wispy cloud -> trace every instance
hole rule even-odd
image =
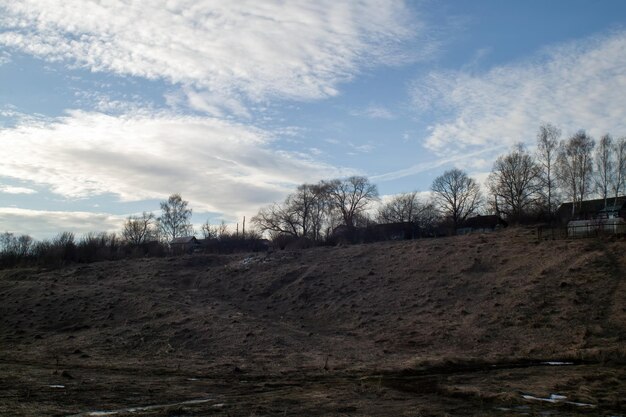
[[[1,66],[10,62],[11,62],[11,58],[9,54],[5,51],[0,51],[0,66]]]
[[[124,216],[117,216],[105,213],[78,212],[56,211],[32,210],[8,207],[0,207],[0,230],[20,234],[27,234],[38,239],[50,238],[63,231],[73,232],[77,235],[93,232],[119,232],[124,220]],[[19,231],[15,228],[19,224]]]
[[[467,72],[434,72],[414,83],[411,92],[417,112],[437,113],[440,121],[432,125],[425,143],[426,147],[440,155],[465,152],[469,150],[502,145],[511,145],[520,141],[533,143],[540,123],[549,122],[559,125],[568,133],[582,128],[586,129],[593,135],[600,135],[606,131],[619,135],[626,133],[626,121],[623,110],[626,105],[626,32],[614,32],[609,35],[576,42],[547,49],[527,61],[493,68],[488,72],[480,74],[471,74]]]
[[[375,119],[393,120],[396,116],[389,109],[383,106],[374,104],[370,104],[369,106],[363,109],[355,110],[350,112],[351,115],[357,117],[365,117]]]
[[[174,192],[181,192],[197,210],[217,212],[233,215],[254,212],[261,205],[281,198],[294,185],[319,179],[351,173],[318,161],[311,156],[281,150],[278,142],[269,132],[222,120],[162,113],[137,112],[115,116],[92,112],[74,111],[64,117],[35,124],[19,124],[13,128],[0,129],[0,142],[4,146],[3,157],[0,161],[0,175],[47,185],[53,192],[69,197],[82,197],[110,193],[116,194],[123,200],[138,200],[165,197]]]
[[[50,61],[61,61],[92,70],[163,80],[184,85],[191,106],[214,114],[223,103],[230,104],[232,110],[240,107],[234,103],[243,98],[254,101],[275,97],[301,100],[316,99],[336,95],[339,83],[349,80],[365,66],[403,62],[411,58],[399,45],[420,31],[420,24],[403,2],[394,0],[366,0],[339,2],[333,0],[309,1],[265,1],[247,0],[226,2],[215,0],[142,1],[138,0],[98,2],[79,0],[23,0],[18,2],[4,2],[0,7],[0,45],[22,51]]]
[[[414,175],[425,172],[448,165],[457,167],[463,169],[475,169],[476,165],[475,161],[480,161],[481,168],[485,162],[485,159],[477,157],[487,154],[491,154],[495,158],[496,153],[503,151],[506,146],[500,145],[468,153],[455,153],[450,156],[418,163],[403,169],[393,171],[377,175],[371,177],[372,180],[381,182],[394,180]]]
[[[0,185],[0,193],[13,194],[33,194],[37,193],[37,191],[30,188],[24,187],[20,187],[4,185]]]

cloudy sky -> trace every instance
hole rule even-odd
[[[566,136],[582,128],[596,137],[608,132],[618,137],[626,134],[626,3],[622,0],[437,1],[433,0],[260,1],[254,0],[0,0],[0,230],[46,238],[60,231],[115,231],[129,214],[158,210],[160,201],[177,192],[191,203],[194,223],[231,221],[254,215],[260,206],[282,199],[297,184],[356,174],[369,176],[382,194],[428,190],[433,178],[455,165],[482,179],[498,155],[520,141],[533,146],[539,124],[548,121],[561,127]]]

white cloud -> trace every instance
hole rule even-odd
[[[23,187],[19,187],[4,185],[0,185],[0,193],[13,194],[33,194],[37,193],[37,191],[29,188]]]
[[[191,106],[215,114],[224,103],[232,109],[241,109],[237,101],[244,97],[254,102],[273,97],[292,99],[315,99],[336,95],[338,84],[351,79],[363,66],[400,63],[413,58],[401,51],[400,44],[410,39],[421,29],[421,25],[400,0],[365,0],[342,2],[331,0],[309,1],[305,0],[281,1],[160,0],[147,2],[139,0],[114,0],[103,2],[79,0],[22,0],[0,4],[0,44],[52,61],[63,61],[95,71],[103,71],[152,79],[162,79],[185,86]],[[425,44],[423,49],[427,54],[430,47]]]
[[[290,187],[305,182],[352,173],[317,161],[310,156],[284,151],[277,148],[278,144],[268,132],[223,120],[161,113],[154,114],[138,112],[115,116],[92,112],[72,111],[65,117],[33,124],[27,123],[0,130],[0,141],[3,145],[3,157],[0,161],[0,175],[47,185],[53,192],[69,197],[82,197],[110,193],[116,194],[125,201],[167,197],[171,193],[180,192],[196,210],[218,212],[228,215],[252,214],[262,205],[282,198]]]
[[[10,62],[11,62],[11,58],[9,54],[5,51],[0,51],[0,66],[1,66]]]
[[[369,106],[364,109],[360,110],[354,110],[349,113],[353,116],[360,117],[365,117],[373,119],[378,119],[391,120],[395,119],[395,116],[390,110],[383,106],[374,104],[370,104]]]
[[[626,100],[626,32],[616,32],[608,35],[547,49],[540,54],[525,62],[496,67],[483,74],[472,74],[465,72],[434,72],[413,84],[411,94],[419,112],[436,112],[440,121],[432,125],[425,146],[441,155],[463,154],[473,150],[503,145],[509,146],[518,142],[534,143],[537,130],[542,121],[559,125],[567,135],[583,127],[595,137],[609,131],[615,135],[626,134],[626,120],[624,113]]]
[[[0,232],[8,231],[17,234],[26,234],[38,239],[50,238],[63,231],[74,232],[77,236],[90,232],[119,232],[123,224],[124,217],[103,213],[52,211],[32,210],[8,207],[0,207]]]

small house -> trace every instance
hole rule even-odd
[[[556,215],[560,223],[564,225],[573,220],[583,220],[621,218],[626,220],[626,196],[622,196],[615,198],[601,199],[585,200],[573,207],[574,203],[570,202],[563,203],[557,210]]]
[[[175,238],[170,242],[170,246],[174,254],[191,253],[196,250],[200,249],[201,245],[199,241],[193,236],[187,236]]]

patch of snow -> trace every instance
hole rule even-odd
[[[147,411],[151,411],[174,406],[183,405],[190,405],[206,403],[212,401],[212,399],[197,399],[195,400],[189,400],[176,403],[154,405],[134,407],[120,409],[116,410],[104,411],[94,411],[76,414],[68,417],[81,417],[85,416],[92,417],[109,416],[113,415],[140,412]]]
[[[543,398],[530,395],[522,395],[522,398],[529,400],[540,401],[552,403],[561,403],[581,407],[585,407],[594,408],[597,406],[592,404],[584,403],[569,401],[564,401],[568,398],[562,395],[556,394],[552,394],[547,398]]]

